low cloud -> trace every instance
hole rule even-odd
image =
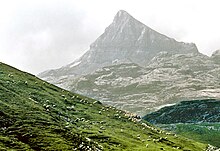
[[[81,56],[85,51],[89,49],[89,45],[97,38],[112,21],[117,11],[123,9],[148,26],[161,33],[180,41],[190,42],[194,42],[202,53],[209,55],[214,51],[220,48],[219,38],[220,32],[220,24],[219,17],[220,9],[218,8],[219,0],[214,0],[210,1],[190,0],[181,1],[171,0],[141,0],[137,1],[117,0],[108,1],[98,0],[82,0],[84,1],[62,0],[8,0],[6,1],[0,1],[0,61],[4,62],[23,70],[36,74],[45,70],[53,68],[58,68],[72,62]]]
[[[47,69],[54,68],[64,65],[73,61],[77,58],[81,56],[88,48],[90,43],[97,37],[97,33],[96,29],[85,28],[85,21],[87,16],[84,12],[75,8],[64,3],[60,6],[56,5],[52,7],[47,5],[42,5],[38,7],[32,5],[28,7],[18,7],[11,16],[12,19],[8,22],[7,27],[4,27],[4,34],[0,34],[0,38],[3,42],[4,39],[4,44],[0,44],[1,46],[1,55],[0,59],[13,65],[19,68],[24,69],[35,74]],[[14,61],[11,61],[13,57]]]

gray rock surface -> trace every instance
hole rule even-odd
[[[103,103],[112,105],[122,109],[131,111],[143,116],[146,112],[154,111],[165,106],[171,105],[182,100],[188,100],[204,98],[220,98],[220,79],[219,75],[220,71],[220,66],[216,64],[207,56],[200,54],[195,55],[193,54],[170,54],[166,52],[161,52],[151,60],[149,65],[145,68],[133,63],[116,65],[105,67],[93,73],[73,80],[73,81],[67,79],[63,82],[69,84],[67,88],[102,101]]]
[[[220,50],[216,50],[212,55],[211,57],[213,61],[217,64],[220,64]]]

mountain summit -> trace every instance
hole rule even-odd
[[[151,58],[152,54],[162,51],[170,51],[174,53],[190,53],[199,52],[194,44],[189,44],[175,41],[175,40],[159,33],[147,26],[137,20],[125,11],[120,10],[116,15],[112,23],[108,26],[103,34],[91,45],[90,49],[100,49],[105,48],[109,49],[116,48],[113,50],[121,52],[121,51],[126,52],[122,59],[128,59],[135,60],[134,56],[145,53],[145,57]],[[143,59],[140,60],[143,61]]]
[[[47,80],[48,80],[48,76],[53,79],[62,76],[75,76],[90,73],[102,67],[114,64],[125,63],[135,63],[141,66],[146,66],[148,63],[158,52],[165,51],[175,54],[198,53],[197,46],[196,48],[195,44],[189,43],[177,42],[177,41],[164,35],[159,33],[137,20],[125,11],[121,10],[116,14],[112,23],[106,28],[104,33],[99,37],[90,45],[90,49],[80,58],[72,63],[59,69],[55,70],[50,70],[42,73],[38,76]]]
[[[113,22],[115,22],[116,23],[126,21],[124,20],[134,19],[130,14],[123,10],[122,10],[118,11],[118,12],[115,16]]]

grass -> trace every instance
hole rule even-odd
[[[208,143],[217,147],[220,147],[220,123],[195,123],[197,124],[191,123],[180,123],[176,124],[167,124],[157,125],[160,127],[164,129],[172,131],[180,135],[196,140],[203,143]]]
[[[127,117],[125,111],[121,111],[109,106],[103,106],[100,102],[62,89],[43,81],[32,75],[18,70],[0,62],[0,150],[129,150],[148,150],[152,151],[165,150],[171,151],[176,149],[183,150],[201,151],[208,146],[205,144],[196,142],[179,136],[177,137],[172,134],[167,135],[165,131],[160,130],[154,127],[143,121],[136,122],[136,118]]]
[[[219,113],[220,105],[220,101],[217,99],[204,99],[202,100],[183,101],[175,105],[162,108],[159,110],[146,115],[144,118],[145,119],[150,122],[155,124],[159,127],[173,132],[178,134],[203,143],[208,143],[215,146],[220,147],[220,111]]]

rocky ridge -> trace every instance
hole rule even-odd
[[[154,111],[164,106],[176,103],[182,100],[186,100],[200,98],[220,98],[220,79],[219,81],[220,66],[216,64],[207,56],[200,54],[196,55],[190,54],[170,54],[166,52],[162,52],[152,59],[146,69],[136,64],[122,64],[105,67],[93,73],[73,80],[66,79],[62,82],[66,84],[67,88],[100,100],[106,104],[110,104],[124,110],[132,111],[140,115],[143,115],[148,112]]]

